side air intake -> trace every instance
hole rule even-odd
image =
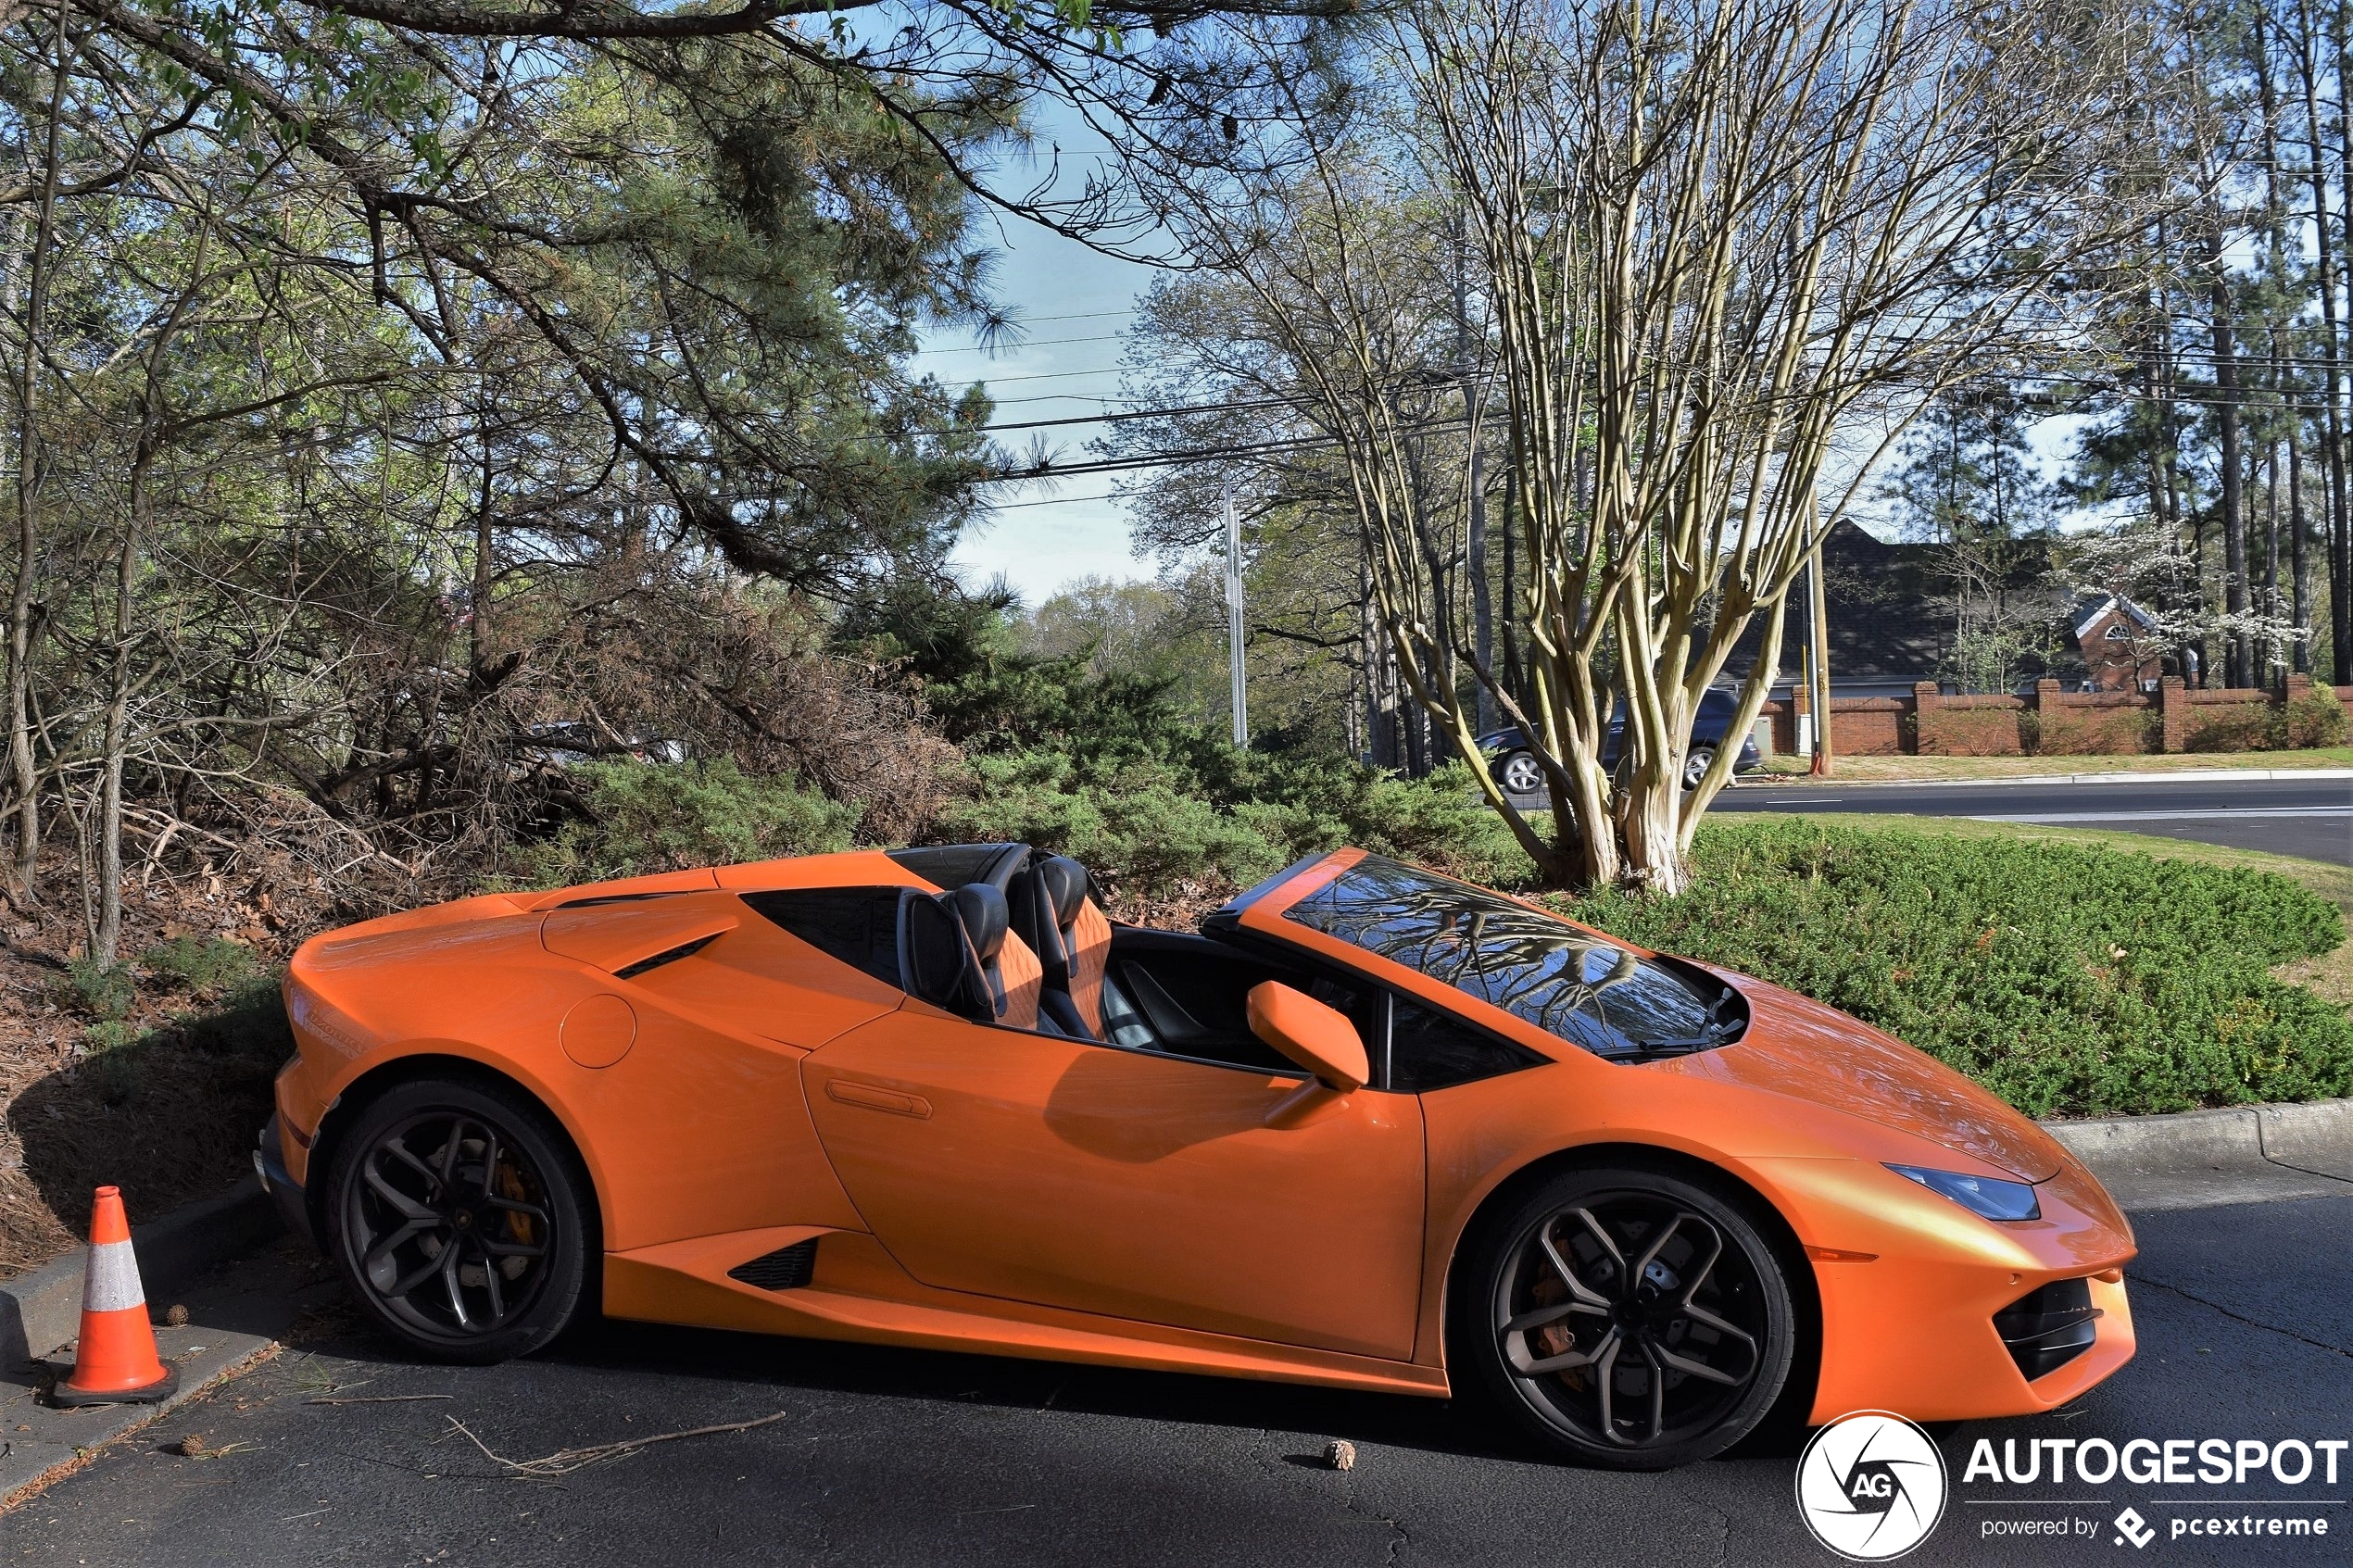
[[[812,1277],[818,1238],[811,1238],[753,1259],[729,1271],[729,1277],[761,1289],[780,1292],[807,1286]]]

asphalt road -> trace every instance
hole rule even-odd
[[[1881,812],[2036,822],[2183,838],[2353,865],[2353,780],[2322,779],[2057,784],[2002,784],[1912,786],[1894,784],[1841,786],[1806,783],[1742,784],[1719,794],[1712,809],[1725,811]]]
[[[179,1410],[0,1520],[0,1561],[47,1563],[925,1564],[1611,1564],[1835,1563],[1805,1532],[1793,1499],[1793,1456],[1785,1449],[1641,1477],[1543,1463],[1463,1407],[1248,1384],[609,1323],[527,1361],[482,1370],[411,1365],[363,1333],[289,1244],[191,1298],[199,1323],[247,1321],[290,1339],[277,1359]],[[1962,1476],[1977,1438],[2266,1438],[2353,1437],[2353,1293],[2345,1289],[2353,1197],[2147,1214],[2137,1221],[2145,1255],[2130,1270],[2141,1356],[2074,1407],[2045,1418],[1965,1425],[1941,1440],[1954,1481],[1944,1520],[1907,1563],[2138,1562],[2110,1524],[2129,1503],[2158,1530],[2145,1555],[2163,1563],[2345,1562],[2353,1528],[2353,1455],[2334,1485],[2277,1486],[1994,1485]],[[512,1459],[782,1413],[757,1430],[675,1440],[551,1479],[522,1477],[476,1447]],[[2172,1539],[2171,1521],[2227,1512],[2232,1518],[2327,1517],[2328,1538]],[[1999,1521],[2068,1519],[2071,1537],[1988,1538]],[[1345,1474],[1320,1466],[1330,1437],[1353,1439],[1361,1458]],[[223,1457],[190,1458],[165,1449],[193,1434]],[[301,1312],[291,1333],[263,1323]]]

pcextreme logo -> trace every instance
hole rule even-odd
[[[1802,1518],[1817,1539],[1831,1551],[1856,1562],[1882,1562],[1905,1555],[1928,1537],[1944,1512],[1948,1480],[1942,1455],[1922,1429],[1895,1414],[1873,1411],[1843,1415],[1819,1430],[1806,1446],[1797,1468],[1796,1497]]]

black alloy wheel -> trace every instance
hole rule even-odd
[[[1483,1233],[1464,1286],[1462,1311],[1480,1313],[1479,1323],[1459,1323],[1458,1344],[1489,1390],[1548,1447],[1581,1462],[1618,1469],[1663,1469],[1711,1456],[1755,1430],[1779,1399],[1794,1357],[1795,1315],[1783,1265],[1756,1223],[1730,1195],[1664,1172],[1617,1169],[1572,1172],[1553,1179]]]
[[[468,1083],[422,1082],[399,1085],[366,1108],[337,1144],[329,1195],[330,1248],[350,1289],[372,1319],[413,1348],[435,1359],[477,1362],[497,1361],[535,1349],[560,1333],[582,1299],[587,1271],[585,1183],[568,1144],[540,1110],[514,1093]]]

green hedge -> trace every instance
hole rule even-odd
[[[2032,1115],[2095,1116],[2353,1094],[2353,1022],[2343,1010],[2269,974],[2270,966],[2330,950],[2345,938],[2335,906],[2284,876],[2059,844],[1764,819],[1705,823],[1697,838],[1697,884],[1688,896],[1666,904],[1617,894],[1554,899],[1567,913],[1651,947],[1687,954],[1764,978],[1854,1014],[1940,1058]]]
[[[731,758],[651,766],[632,760],[596,761],[573,770],[567,780],[583,817],[566,822],[551,836],[517,844],[509,853],[499,883],[539,887],[560,886],[696,866],[743,862],[849,848],[860,812],[784,775],[747,775]]]
[[[1231,776],[1206,780],[1181,763],[1150,757],[1091,764],[1059,752],[1038,749],[973,757],[972,788],[947,809],[927,836],[937,841],[1019,841],[1074,856],[1122,897],[1145,905],[1217,902],[1302,856],[1351,844],[1426,863],[1479,881],[1521,882],[1533,870],[1500,820],[1473,795],[1466,771],[1457,767],[1413,782],[1347,764],[1248,760]]]

